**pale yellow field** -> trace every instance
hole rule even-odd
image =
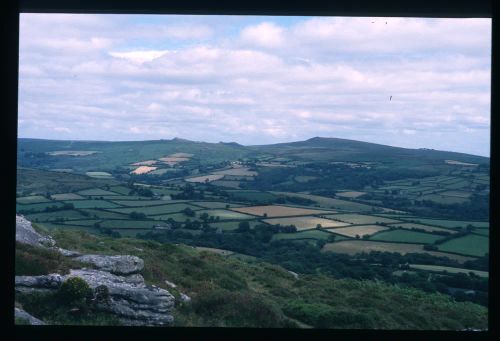
[[[311,216],[300,216],[302,217],[275,218],[262,220],[268,224],[295,225],[298,231],[316,228],[319,223],[323,228],[330,228],[348,226],[349,224],[330,220],[328,219],[319,218]]]
[[[469,163],[462,162],[454,160],[445,160],[445,163],[454,165],[471,166],[477,166],[477,164]]]
[[[187,158],[189,158],[193,156],[193,154],[178,152],[180,153],[175,153],[168,156],[170,157]]]
[[[363,235],[371,235],[380,231],[387,230],[388,228],[383,226],[375,225],[366,225],[362,226],[357,226],[347,227],[335,228],[334,231],[335,233],[349,237],[356,237],[358,234],[361,238]]]
[[[303,208],[290,207],[286,206],[274,205],[267,205],[263,206],[255,206],[236,208],[232,209],[241,213],[246,213],[254,215],[263,216],[266,212],[268,217],[276,217],[295,216],[310,215],[315,214],[330,213],[334,213],[334,211],[319,210]]]
[[[154,164],[158,162],[159,161],[153,160],[148,160],[144,161],[138,162],[132,164],[132,165],[139,166],[146,165],[144,166],[149,166]]]
[[[321,251],[327,251],[347,254],[352,255],[363,252],[379,251],[384,252],[397,252],[402,254],[411,253],[426,253],[440,257],[447,257],[458,261],[459,263],[463,263],[468,260],[472,260],[475,258],[471,257],[463,256],[441,252],[433,251],[427,251],[423,249],[423,245],[417,244],[379,242],[362,240],[345,240],[337,242],[325,244]]]
[[[130,173],[134,174],[144,174],[148,173],[157,169],[157,167],[143,166],[141,166],[135,169],[135,170]]]
[[[365,194],[367,193],[365,192],[351,191],[347,191],[345,192],[340,192],[336,193],[336,196],[344,197],[349,198],[356,198]]]
[[[212,174],[210,175],[202,176],[190,178],[186,178],[185,181],[190,182],[203,183],[207,181],[209,182],[221,179],[225,176],[222,174]]]
[[[158,159],[159,160],[168,163],[173,163],[171,162],[177,163],[185,161],[187,161],[191,158],[183,157],[163,157]]]
[[[248,169],[250,168],[243,167],[239,167],[237,168],[233,168],[225,170],[212,172],[215,174],[233,175],[238,176],[254,176],[258,175],[258,172],[254,171],[249,171]]]

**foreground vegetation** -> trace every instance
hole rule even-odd
[[[440,294],[430,294],[420,290],[368,280],[339,279],[317,273],[293,275],[282,267],[257,260],[242,260],[235,257],[225,257],[209,251],[200,251],[188,246],[126,238],[117,238],[98,236],[80,231],[52,230],[52,235],[61,247],[84,252],[93,252],[107,254],[133,254],[145,259],[145,267],[142,273],[147,283],[168,289],[176,298],[175,326],[200,326],[329,328],[461,330],[467,328],[487,329],[487,308],[468,302],[457,302],[448,296]],[[98,316],[91,320],[90,315],[69,315],[66,307],[57,307],[55,301],[46,296],[35,296],[30,299],[18,297],[18,304],[37,317],[59,323],[82,324],[113,324],[110,316]],[[192,298],[191,302],[183,303],[179,300],[181,291]],[[166,285],[165,280],[176,283],[175,289]],[[48,268],[49,273],[56,268]]]

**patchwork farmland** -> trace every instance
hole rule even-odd
[[[50,228],[82,228],[96,233],[123,232],[128,236],[171,228],[173,223],[180,224],[177,229],[187,231],[181,224],[198,224],[220,230],[224,233],[233,233],[239,229],[242,222],[247,222],[250,229],[260,226],[290,226],[295,228],[295,233],[276,233],[272,240],[336,240],[325,245],[324,250],[350,254],[372,250],[404,253],[411,252],[426,253],[463,260],[462,256],[477,257],[487,252],[486,243],[488,239],[488,222],[466,221],[424,218],[400,213],[383,208],[371,214],[367,211],[374,211],[373,207],[351,200],[363,196],[367,192],[343,191],[339,196],[350,200],[337,199],[314,195],[286,192],[269,192],[254,190],[228,190],[229,197],[210,195],[210,200],[172,199],[182,191],[182,184],[146,186],[115,184],[97,187],[77,188],[74,192],[68,191],[47,195],[35,194],[16,198],[17,210],[41,225]],[[207,181],[219,179],[226,176],[257,176],[245,167],[234,167],[220,171],[215,171],[212,175],[186,178],[195,185],[204,185]],[[314,207],[294,204],[281,205],[269,203],[258,205],[252,203],[274,201],[281,197],[297,198],[315,201]],[[192,154],[136,162],[136,166],[143,167],[165,161],[186,162],[193,156]],[[469,226],[477,229],[473,236],[453,238],[443,243],[438,242],[444,238],[458,233]],[[393,182],[392,188],[402,189],[409,182]],[[149,188],[153,196],[141,196],[141,188]],[[422,245],[438,245],[434,251],[424,250]],[[449,183],[453,178],[444,178],[434,180]],[[454,191],[448,190],[447,195],[458,195]],[[430,188],[431,181],[427,181],[426,187]]]
[[[386,280],[425,287],[442,276],[469,275],[467,270],[476,271],[483,279],[488,275],[489,223],[485,210],[489,191],[489,169],[481,159],[446,154],[447,163],[439,156],[423,157],[427,151],[416,151],[416,157],[410,157],[407,150],[394,157],[390,148],[382,153],[353,153],[351,148],[322,148],[324,141],[320,139],[299,145],[243,147],[225,143],[214,144],[177,141],[149,142],[143,145],[130,142],[97,148],[98,144],[84,147],[75,142],[74,151],[95,150],[99,152],[88,154],[56,153],[35,164],[28,155],[19,158],[16,210],[42,228],[56,232],[64,229],[120,238],[138,238],[153,242],[185,244],[229,258],[240,258],[250,262],[270,261],[299,274],[322,273],[335,276]],[[62,147],[44,150],[36,144],[37,152],[62,152]],[[259,287],[258,282],[247,282],[252,286]],[[46,161],[46,169],[37,168]],[[227,285],[234,285],[232,278]]]

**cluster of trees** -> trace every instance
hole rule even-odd
[[[196,190],[194,186],[189,183],[188,183],[183,187],[181,192],[177,194],[172,194],[170,195],[172,199],[176,200],[193,199],[203,199],[205,198],[204,191],[203,189],[197,190]]]
[[[420,178],[439,175],[438,171],[430,171],[407,168],[388,167],[386,168],[363,168],[365,167],[354,168],[344,164],[332,164],[325,162],[318,162],[307,165],[294,167],[280,167],[264,169],[259,169],[259,175],[251,183],[243,183],[239,186],[246,188],[265,190],[302,191],[306,190],[311,191],[322,191],[321,195],[334,196],[336,190],[347,188],[358,190],[362,189],[366,186],[378,187],[383,185],[385,181],[389,181],[410,178]],[[303,175],[319,177],[305,183],[293,182],[287,182],[287,180],[291,180],[296,176],[305,176]]]

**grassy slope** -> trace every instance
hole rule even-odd
[[[143,273],[147,283],[166,288],[178,299],[180,291],[192,297],[192,303],[181,305],[177,299],[175,314],[175,324],[179,326],[220,326],[277,327],[310,326],[334,328],[426,329],[460,329],[468,327],[487,328],[487,309],[471,303],[458,303],[445,296],[368,281],[340,280],[320,275],[301,275],[297,280],[283,268],[271,264],[239,260],[197,250],[189,246],[168,244],[126,238],[116,239],[92,235],[79,231],[51,230],[60,247],[86,252],[95,252],[107,254],[132,254],[143,258],[145,262]],[[166,286],[165,280],[177,283],[177,290]]]

